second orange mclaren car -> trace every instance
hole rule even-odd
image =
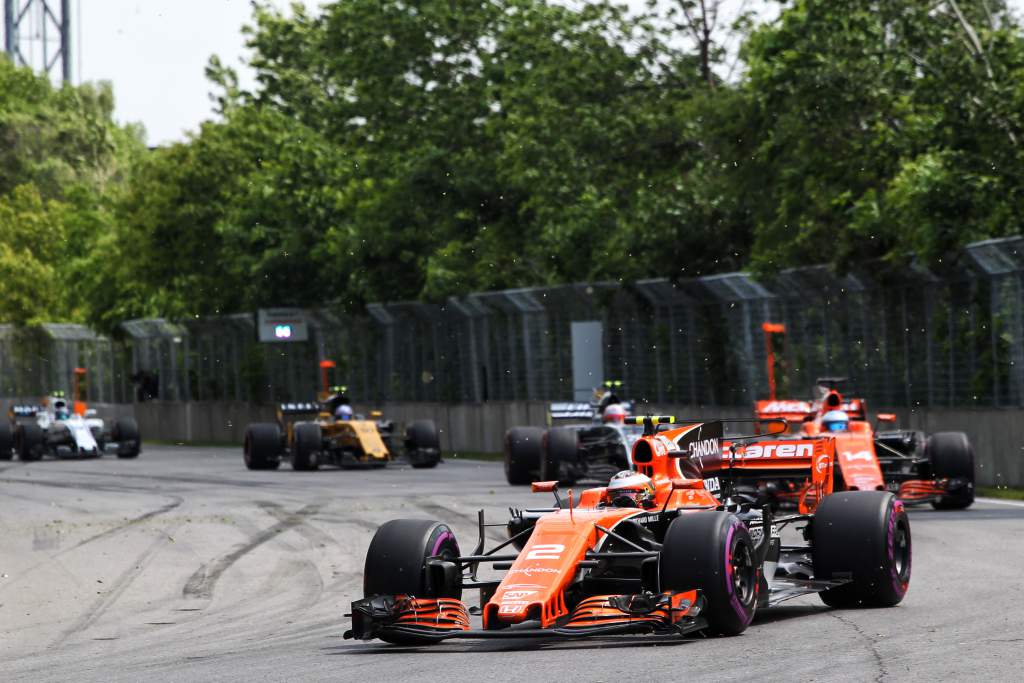
[[[906,504],[930,503],[936,509],[965,509],[973,503],[975,478],[974,451],[967,435],[962,432],[937,432],[929,435],[917,430],[895,429],[878,429],[868,421],[867,403],[864,398],[846,398],[835,388],[844,382],[844,378],[822,378],[817,381],[818,397],[813,401],[777,400],[758,401],[755,407],[756,416],[764,420],[784,418],[799,424],[799,435],[807,436],[828,433],[835,438],[837,451],[836,490],[889,490]],[[750,492],[756,501],[793,499],[799,492],[799,482],[769,480],[747,482],[756,488]],[[879,424],[893,425],[897,419],[893,414],[879,413],[876,417]]]

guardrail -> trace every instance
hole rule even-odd
[[[944,260],[944,271],[932,272],[910,260],[885,276],[879,264],[863,264],[842,275],[820,265],[791,269],[761,279],[739,271],[675,281],[663,278],[628,282],[595,282],[472,293],[438,302],[390,302],[343,313],[324,307],[306,310],[309,341],[260,344],[251,312],[174,322],[159,318],[125,321],[111,339],[78,325],[46,324],[28,331],[0,324],[0,396],[37,395],[68,387],[73,367],[87,367],[87,399],[110,402],[137,400],[272,402],[306,400],[319,388],[318,361],[336,361],[335,382],[348,385],[351,395],[373,402],[409,401],[463,404],[574,398],[572,324],[585,321],[602,330],[598,351],[605,378],[623,380],[629,394],[657,404],[749,405],[755,397],[768,395],[772,379],[782,395],[805,395],[816,376],[848,376],[850,392],[866,397],[875,405],[914,407],[1024,407],[1024,237],[977,242]],[[765,329],[779,331],[766,340]]]

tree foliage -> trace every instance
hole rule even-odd
[[[6,58],[0,57],[0,321],[28,324],[45,320],[86,320],[95,310],[81,295],[96,275],[107,267],[96,247],[109,236],[113,221],[112,198],[127,181],[134,163],[144,155],[141,128],[117,125],[112,121],[113,97],[109,84],[55,87],[26,68],[15,68]]]
[[[1024,49],[1021,33],[1001,2],[936,2],[921,0],[857,0],[840,4],[817,0],[802,0],[783,13],[778,23],[756,30],[744,47],[750,73],[742,86],[754,114],[743,190],[755,214],[755,258],[763,269],[810,262],[834,262],[841,266],[878,256],[901,262],[912,251],[935,264],[957,247],[977,238],[1020,232],[1019,211],[1022,131],[1019,101]]]
[[[135,315],[199,316],[273,305],[361,305],[374,300],[435,299],[476,290],[599,279],[678,278],[750,267],[762,271],[823,262],[844,269],[866,260],[885,259],[898,266],[913,253],[934,268],[970,240],[1020,232],[1024,36],[1002,0],[791,0],[775,20],[758,25],[745,16],[726,28],[717,2],[665,1],[638,15],[609,0],[560,5],[539,0],[346,0],[326,4],[316,13],[256,1],[246,34],[257,84],[248,90],[214,57],[208,68],[217,115],[184,142],[145,153],[138,128],[114,125],[109,86],[55,87],[0,60],[0,259],[1,317],[22,323],[47,317],[86,320],[108,329]],[[718,31],[740,33],[741,75],[728,79],[730,54]],[[36,248],[28,235],[47,233],[54,248]],[[68,278],[75,279],[77,297],[66,295]]]

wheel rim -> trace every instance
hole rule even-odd
[[[906,575],[910,565],[910,554],[911,550],[910,541],[906,526],[901,520],[896,526],[894,539],[893,543],[894,547],[894,556],[895,570],[901,581],[906,581],[907,577]]]
[[[735,545],[731,554],[731,578],[733,591],[741,603],[746,606],[752,603],[756,588],[756,571],[750,546],[741,539]]]
[[[459,555],[459,549],[453,533],[449,528],[446,533],[450,535],[444,541],[442,546],[438,555],[442,560],[450,562],[455,560]],[[453,593],[456,586],[445,585],[444,587],[433,586],[434,592],[438,594],[442,593],[447,594]],[[423,568],[426,569],[425,563]]]

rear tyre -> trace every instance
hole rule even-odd
[[[711,511],[685,514],[674,519],[667,530],[659,560],[659,574],[662,591],[700,589],[708,601],[702,615],[707,619],[710,633],[726,636],[738,635],[744,631],[751,622],[756,611],[759,577],[759,569],[755,564],[755,550],[747,528],[737,517],[726,512]]]
[[[320,425],[315,423],[296,423],[293,427],[293,445],[291,455],[291,462],[293,470],[300,471],[316,471],[319,466],[319,453],[323,445]]]
[[[12,460],[14,451],[14,430],[10,421],[0,418],[0,460]]]
[[[542,441],[544,430],[534,427],[516,427],[509,430],[506,434],[504,460],[505,472],[508,483],[514,485],[527,485],[533,481],[540,468],[542,453]]]
[[[543,445],[540,462],[539,480],[544,481],[556,481],[564,485],[573,485],[575,480],[570,473],[569,466],[578,458],[579,440],[577,431],[571,428],[555,428],[547,431],[543,439]]]
[[[23,423],[16,426],[14,437],[15,441],[15,450],[17,451],[19,459],[23,461],[33,461],[40,460],[43,454],[44,448],[45,435],[41,427],[34,423]]]
[[[406,449],[409,454],[412,467],[417,468],[434,468],[440,461],[439,432],[433,420],[418,420],[409,424],[406,431]]]
[[[909,521],[903,505],[890,492],[870,491],[838,492],[824,498],[816,509],[812,524],[812,554],[815,579],[822,580],[850,578],[851,582],[818,594],[825,604],[834,607],[869,606],[894,606],[902,600],[909,587],[912,551]]]
[[[462,589],[457,566],[450,573],[428,571],[427,559],[437,557],[451,562],[461,554],[453,532],[445,523],[429,520],[400,519],[387,522],[376,531],[367,552],[364,568],[364,597],[405,595],[420,598],[448,598],[461,599]],[[421,639],[414,636],[389,634],[381,638],[394,644],[415,645],[432,643],[429,639]]]
[[[932,435],[927,439],[925,451],[931,465],[933,475],[937,478],[946,478],[959,480],[963,484],[932,503],[935,509],[965,509],[974,502],[974,453],[967,436],[961,432],[940,432]]]
[[[117,458],[127,459],[136,458],[140,454],[141,448],[141,440],[139,430],[137,423],[133,418],[127,417],[117,418],[111,433],[112,439],[118,444],[117,453]]]
[[[280,427],[275,423],[256,423],[250,425],[246,430],[243,447],[243,457],[248,470],[275,470],[280,466],[281,438]]]

